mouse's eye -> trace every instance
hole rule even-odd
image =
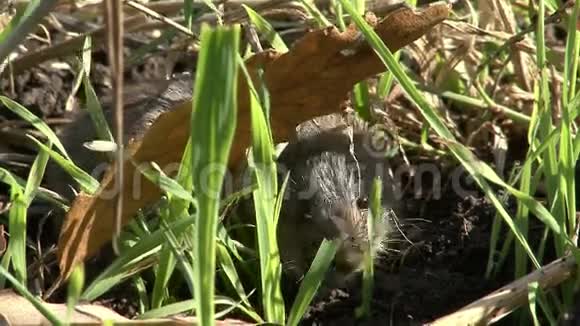
[[[368,209],[368,199],[366,198],[358,198],[356,203],[359,209]]]

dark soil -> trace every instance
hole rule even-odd
[[[427,200],[407,199],[412,210],[407,217],[420,220],[406,231],[406,236],[413,244],[405,244],[405,252],[383,260],[377,264],[375,271],[375,286],[373,296],[371,317],[367,320],[357,320],[354,311],[361,301],[360,288],[349,289],[348,293],[343,291],[336,291],[330,298],[316,304],[312,308],[305,324],[330,325],[378,324],[387,325],[419,325],[454,311],[501,286],[501,280],[487,281],[484,276],[488,256],[489,234],[494,216],[494,208],[480,195],[460,198],[449,191],[438,200]]]
[[[400,246],[400,252],[384,257],[377,265],[371,319],[358,322],[355,317],[355,309],[361,302],[359,289],[335,290],[331,296],[313,304],[303,324],[308,325],[352,325],[356,324],[403,325],[420,324],[454,311],[508,282],[511,276],[508,265],[505,269],[505,273],[492,281],[485,280],[484,275],[488,257],[489,235],[495,211],[479,191],[469,196],[459,196],[448,187],[438,199],[420,198],[408,198],[406,202],[408,211],[403,229],[410,243]],[[74,78],[70,70],[58,70],[46,63],[27,71],[14,78],[14,93],[7,78],[3,78],[0,82],[2,93],[14,99],[54,126],[58,125],[67,114],[63,109]],[[0,113],[0,153],[34,154],[30,146],[23,146],[24,133],[15,116],[3,109]],[[126,83],[134,83],[153,77],[161,77],[160,73],[164,60],[163,56],[155,56],[128,71]],[[93,68],[94,85],[99,95],[108,93],[107,82],[106,55],[100,51],[95,54]],[[106,295],[101,302],[126,315],[134,315],[136,303],[123,296],[122,290]],[[25,178],[27,167],[14,162],[0,161],[1,165]],[[0,184],[0,212],[9,198],[6,187]],[[173,72],[186,71],[192,60],[184,56],[183,61],[175,66]],[[28,221],[37,228],[41,215],[32,211]],[[0,218],[0,224],[8,221],[5,213]],[[31,236],[33,240],[38,230],[32,230]]]

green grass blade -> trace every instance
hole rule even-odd
[[[29,206],[35,197],[44,176],[45,171],[49,156],[47,152],[42,149],[38,154],[35,160],[32,165],[29,173],[28,178],[24,191],[24,198],[26,202],[27,206]],[[44,145],[49,149],[51,145],[48,141],[48,146]]]
[[[4,183],[12,188],[13,187],[20,192],[23,192],[26,182],[19,177],[4,168],[0,167],[0,182]]]
[[[156,272],[155,276],[155,280],[152,293],[151,294],[151,308],[154,309],[161,307],[163,303],[166,298],[167,290],[167,285],[175,268],[177,262],[175,257],[171,249],[164,243],[160,255],[159,261]]]
[[[155,280],[151,297],[151,304],[152,308],[160,308],[165,298],[167,284],[173,273],[177,262],[171,247],[170,249],[165,243],[160,255],[160,262],[157,268]],[[191,157],[192,159],[191,146],[191,140],[188,140],[184,151],[179,169],[175,181],[189,194],[191,194],[193,185],[192,184]],[[168,203],[169,209],[165,211],[161,218],[168,222],[175,220],[176,217],[183,216],[187,216],[191,201],[180,198],[169,193],[168,196]]]
[[[353,91],[354,103],[355,110],[361,118],[362,118],[368,122],[371,116],[370,110],[369,93],[369,88],[367,82],[363,81],[356,84]]]
[[[137,309],[140,314],[144,313],[145,311],[149,310],[148,301],[148,294],[145,282],[142,277],[137,276],[133,278],[133,285],[135,288],[137,292],[138,300],[138,307]]]
[[[576,0],[572,11],[568,17],[568,21],[564,68],[564,77],[562,85],[562,102],[565,109],[568,103],[576,94],[576,82],[578,74],[578,67],[580,44],[580,40],[578,36],[577,28],[578,16],[580,12],[580,4]]]
[[[528,236],[529,214],[529,209],[524,205],[522,201],[517,201],[516,222],[519,229],[526,239]],[[514,270],[515,280],[523,276],[527,273],[527,262],[525,252],[523,251],[521,246],[515,246],[515,268]],[[520,192],[530,195],[532,187],[531,183],[532,175],[532,164],[525,164],[520,179]]]
[[[339,240],[329,241],[324,239],[320,246],[314,259],[309,269],[301,283],[299,290],[288,317],[288,326],[297,326],[304,315],[310,303],[314,297],[321,283],[325,276],[326,272],[329,268],[339,247]]]
[[[141,320],[151,319],[156,318],[165,318],[174,315],[187,312],[192,310],[195,306],[195,300],[191,299],[189,300],[177,302],[153,309],[146,312],[137,316],[136,319]]]
[[[276,200],[274,211],[275,216],[274,225],[277,228],[278,223],[281,209],[282,209],[283,199],[284,201],[284,196],[290,176],[289,170],[286,174],[278,194],[278,198]]]
[[[554,315],[546,297],[545,293],[541,287],[537,287],[536,299],[540,306],[548,323],[547,324],[551,326],[554,326],[559,325]]]
[[[343,15],[343,10],[342,6],[338,0],[331,0],[332,5],[334,9],[334,11],[336,18],[336,24],[341,32],[346,30],[346,26]]]
[[[357,308],[356,313],[357,317],[368,317],[370,314],[372,295],[374,284],[374,259],[376,255],[375,250],[378,246],[374,242],[376,238],[375,237],[376,228],[380,219],[383,217],[381,202],[382,192],[382,180],[375,178],[372,189],[370,199],[370,214],[367,223],[367,228],[369,243],[366,252],[363,272],[362,299],[362,304]]]
[[[239,35],[240,31],[239,26],[211,28],[207,25],[202,25],[201,34],[201,42],[194,88],[194,106],[191,122],[192,159],[193,187],[199,206],[199,220],[196,224],[193,238],[195,258],[194,271],[194,283],[197,314],[202,325],[214,325],[214,287],[216,252],[215,243],[220,197],[230,149],[232,144],[237,116],[237,88]]]
[[[254,201],[260,262],[262,293],[262,302],[266,315],[266,321],[275,323],[284,324],[285,312],[280,286],[281,268],[279,252],[276,237],[276,222],[278,218],[276,214],[277,180],[276,166],[273,160],[275,151],[264,112],[254,88],[250,86],[250,99],[252,131],[252,147],[253,169],[256,182],[258,186],[254,193]],[[248,79],[249,84],[252,81]]]
[[[69,323],[75,306],[77,304],[81,294],[85,279],[84,265],[81,263],[75,267],[71,275],[68,286],[67,299],[67,323]]]
[[[14,176],[8,171],[0,167],[0,180],[4,183],[10,185],[10,202],[13,203],[8,215],[9,224],[11,220],[12,221],[18,221],[18,216],[23,213],[21,212],[24,207],[22,197],[23,199],[24,186],[21,186]],[[8,269],[12,261],[12,251],[10,247],[11,243],[10,241],[7,249],[3,254],[1,263],[2,267]],[[5,288],[5,283],[6,279],[4,278],[3,274],[0,274],[0,289]]]
[[[380,78],[377,87],[377,96],[382,99],[384,99],[389,93],[392,88],[394,82],[394,78],[392,73],[388,71],[384,73],[383,73]],[[398,51],[394,54],[395,60],[399,61],[400,59],[400,52]]]
[[[82,67],[82,81],[84,88],[84,92],[86,100],[86,109],[90,116],[96,131],[97,140],[110,142],[114,144],[115,142],[103,112],[103,109],[92,85],[89,77],[91,69],[92,53],[90,49],[91,45],[91,39],[86,37],[83,47],[83,52],[81,53]],[[112,162],[115,156],[113,152],[107,152],[106,155],[108,159]]]
[[[85,290],[81,296],[83,300],[94,300],[124,279],[133,274],[128,273],[132,266],[159,252],[161,246],[166,240],[165,234],[166,230],[162,229],[158,229],[146,237],[141,239],[133,246],[125,251],[110,264]],[[193,224],[197,217],[192,217],[184,218],[170,224],[169,228],[174,234],[179,235],[187,231],[189,226]],[[122,275],[124,273],[127,275]]]
[[[9,266],[11,261],[17,280],[22,283],[27,283],[26,245],[27,235],[27,210],[36,195],[39,186],[42,180],[48,159],[48,155],[44,151],[40,151],[32,165],[24,189],[19,185],[17,180],[7,171],[4,170],[0,171],[6,183],[9,183],[11,187],[11,196],[12,206],[8,214],[9,220],[8,227],[9,225],[10,240],[3,262],[3,266]],[[0,285],[4,286],[5,279],[0,278]]]
[[[522,202],[525,206],[533,212],[536,216],[539,219],[555,233],[561,235],[562,229],[556,220],[548,210],[531,196],[516,189],[500,178],[491,167],[476,158],[474,154],[468,150],[463,145],[456,143],[450,144],[446,144],[455,151],[460,158],[462,162],[465,162],[464,166],[468,166],[474,169],[473,175],[481,176],[494,183],[503,187]]]
[[[308,12],[314,19],[317,23],[319,28],[323,28],[327,27],[332,26],[332,24],[326,17],[317,7],[313,0],[301,0],[300,1],[304,6]]]
[[[255,26],[258,32],[259,32],[265,37],[275,50],[281,53],[288,52],[288,47],[280,36],[275,30],[270,23],[250,7],[244,4],[241,4],[246,11],[250,19]]]
[[[580,43],[578,36],[577,28],[578,16],[580,12],[580,3],[576,2],[575,3],[572,13],[569,17],[565,56],[564,71],[564,79],[562,85],[562,104],[563,102],[560,144],[560,187],[561,193],[566,197],[566,212],[568,219],[568,224],[569,230],[576,230],[576,214],[575,171],[576,159],[572,135],[573,121],[571,118],[573,108],[567,104],[574,99],[576,90],[576,82],[578,74],[578,67]]]
[[[159,308],[151,310],[147,312],[136,317],[137,320],[143,320],[160,318],[164,318],[190,311],[195,307],[195,300],[191,299],[173,303]],[[221,318],[231,311],[237,308],[243,311],[243,307],[240,307],[240,302],[236,302],[229,298],[221,296],[217,296],[215,300],[215,305],[222,305],[228,307],[222,311],[218,312],[216,315],[217,318]]]
[[[83,81],[84,76],[90,74],[91,57],[92,53],[91,39],[90,35],[87,35],[84,40],[82,49],[81,50],[81,59],[79,60],[75,58],[72,59],[74,65],[78,70],[75,76],[73,83],[72,89],[66,101],[65,107],[65,111],[73,111],[73,104],[75,100],[75,96]]]
[[[36,116],[23,106],[16,102],[4,96],[0,96],[0,100],[6,107],[26,121],[48,138],[48,139],[62,154],[65,158],[70,159],[64,147],[57,136],[44,121]]]
[[[226,246],[222,243],[217,243],[217,253],[218,263],[220,268],[224,273],[231,286],[233,287],[239,297],[245,305],[250,306],[252,305],[247,300],[247,296],[245,290],[237,272],[233,261],[230,255]]]
[[[536,309],[536,299],[538,292],[538,286],[539,288],[538,282],[533,282],[529,284],[528,285],[528,305],[533,322],[534,322],[534,326],[538,326],[541,324],[540,323],[537,316]]]
[[[26,227],[27,205],[23,193],[17,192],[11,196],[12,207],[11,207],[8,215],[9,221],[9,232],[11,236],[8,246],[3,258],[3,266],[9,266],[9,263],[12,263],[16,277],[19,282],[26,283],[27,276],[26,261]],[[4,279],[1,279],[1,285],[4,286]]]
[[[534,130],[533,135],[534,137],[530,139],[530,145],[544,142],[548,135],[553,130],[552,121],[552,115],[548,71],[546,64],[545,37],[545,28],[543,20],[539,20],[536,27],[536,63],[538,67],[540,78],[536,83],[534,113],[537,117],[537,124],[529,128]],[[549,146],[542,156],[544,174],[546,179],[546,190],[550,201],[551,211],[566,234],[565,207],[565,200],[560,196],[563,194],[559,185],[558,160],[556,151],[557,147],[556,141],[552,141],[552,146]],[[559,237],[555,237],[556,246],[556,250],[559,256],[564,253],[564,241]],[[538,13],[542,18],[545,13],[545,4],[543,0],[538,1]]]
[[[57,0],[46,0],[42,1],[38,0],[31,0],[21,16],[18,13],[14,19],[15,21],[7,31],[1,35],[2,39],[0,43],[0,65],[5,63],[5,61],[11,53],[17,49],[18,45],[22,43],[25,40],[29,33],[33,33],[41,20],[47,15],[48,15],[57,3]]]
[[[71,161],[64,158],[58,153],[45,145],[33,137],[29,136],[30,139],[37,144],[41,150],[46,151],[50,157],[54,160],[66,171],[73,177],[83,191],[89,194],[94,194],[98,190],[100,183],[90,175],[78,167]]]
[[[352,1],[354,8],[359,15],[364,15],[365,9],[365,4],[366,6],[365,0],[352,0]]]
[[[175,180],[167,176],[161,168],[157,164],[152,162],[137,165],[138,170],[150,181],[158,186],[162,190],[170,194],[175,197],[189,202],[193,202],[194,200],[190,192],[185,189]]]
[[[85,70],[85,73],[83,77],[83,81],[84,91],[86,99],[86,108],[93,122],[98,140],[108,141],[113,143],[115,142],[111,132],[108,124],[104,115],[102,107],[93,87]],[[112,159],[114,154],[112,153],[108,153],[109,158]]]

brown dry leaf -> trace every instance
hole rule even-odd
[[[276,142],[288,141],[293,135],[298,124],[315,117],[339,111],[340,104],[346,99],[348,93],[356,83],[386,70],[384,65],[367,44],[357,42],[357,30],[353,27],[342,34],[335,26],[308,33],[286,54],[268,51],[257,54],[245,62],[254,79],[258,68],[262,67],[264,71],[263,77],[270,93],[272,130]],[[110,195],[115,187],[115,169],[113,165],[107,172],[95,197],[81,195],[74,202],[66,218],[58,245],[58,254],[62,280],[68,278],[73,266],[96,253],[100,247],[112,239],[114,220],[114,198]],[[131,143],[127,146],[134,162],[155,161],[162,168],[180,161],[189,133],[189,125],[192,102],[187,102],[159,117],[141,140]],[[396,51],[419,38],[447,17],[450,9],[448,4],[439,2],[417,10],[403,7],[392,12],[379,22],[373,14],[365,17],[392,52]],[[125,164],[123,225],[128,223],[137,210],[159,199],[162,194],[158,188],[144,178],[139,189],[139,195],[135,197],[133,179],[136,167],[128,160]],[[250,144],[251,128],[247,84],[240,73],[238,122],[229,161],[230,171],[235,171],[238,163],[243,161],[243,155]]]
[[[71,325],[102,325],[104,321],[112,321],[117,325],[197,325],[195,317],[186,317],[164,318],[144,320],[132,320],[122,316],[110,309],[103,306],[92,304],[78,304],[72,313],[70,321]],[[0,290],[0,325],[52,325],[27,299],[15,293],[11,290]],[[66,320],[67,312],[67,308],[66,304],[58,304],[44,303],[45,306],[62,321]],[[230,319],[220,321],[216,321],[216,325],[235,325],[239,326],[252,324],[246,322]]]

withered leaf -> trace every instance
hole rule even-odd
[[[249,71],[256,82],[257,70],[262,67],[264,73],[262,77],[269,91],[272,109],[271,116],[272,130],[276,143],[291,139],[298,124],[315,117],[339,111],[340,105],[346,98],[348,93],[356,83],[384,71],[384,65],[368,45],[357,42],[357,30],[352,26],[343,34],[334,26],[308,33],[287,53],[281,54],[274,51],[266,51],[255,55],[246,62]],[[112,239],[114,220],[114,198],[103,198],[102,194],[111,192],[115,185],[115,165],[109,169],[97,194],[93,197],[82,195],[75,200],[63,226],[58,245],[58,252],[61,280],[67,278],[76,264],[95,254],[99,248]],[[188,102],[159,117],[141,140],[130,143],[128,147],[135,162],[155,161],[162,167],[180,161],[189,133],[189,125],[192,103]],[[447,17],[450,5],[443,3],[436,3],[420,9],[402,7],[390,13],[380,21],[370,14],[366,18],[391,51],[395,51],[418,39]],[[123,225],[130,221],[136,211],[160,198],[161,192],[155,185],[145,180],[141,183],[139,196],[134,197],[132,180],[136,167],[128,160],[124,166],[124,210],[122,216]],[[239,109],[235,140],[230,154],[229,169],[235,171],[250,143],[251,129],[247,83],[240,73],[239,92]]]
[[[132,320],[124,317],[109,308],[100,305],[92,304],[83,304],[81,303],[76,305],[70,316],[70,325],[102,325],[106,320],[112,321],[116,324],[129,325],[198,325],[196,317],[174,317],[149,319],[145,320]],[[44,317],[42,313],[27,299],[19,295],[10,289],[0,290],[0,319],[3,325],[53,325],[50,321]],[[67,304],[59,304],[43,302],[43,305],[61,320],[66,320],[68,312]],[[250,323],[233,319],[217,320],[215,325],[251,325]]]

